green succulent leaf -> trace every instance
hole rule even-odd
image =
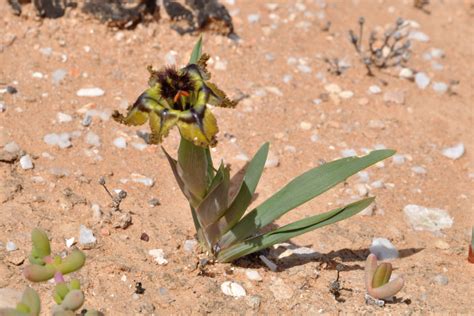
[[[247,238],[291,210],[321,194],[338,184],[344,181],[352,175],[392,155],[396,152],[392,150],[378,150],[362,157],[355,157],[343,158],[312,169],[297,177],[290,182],[283,188],[250,212],[228,232],[224,235],[220,243],[221,248],[226,248],[237,242]]]
[[[29,257],[29,261],[33,264],[37,264],[44,265],[43,258],[51,254],[50,243],[48,237],[46,233],[40,229],[34,228],[31,234],[32,244],[32,249],[31,253]]]
[[[392,273],[392,265],[389,263],[381,263],[376,269],[373,277],[372,286],[373,288],[377,288],[382,286],[388,283],[390,279],[390,277]]]
[[[41,310],[41,304],[39,296],[36,291],[31,288],[27,287],[23,293],[21,303],[22,304],[28,307],[29,311],[28,310],[28,315],[35,316],[39,315]]]
[[[86,258],[84,253],[78,249],[74,249],[67,257],[63,258],[61,264],[57,267],[59,271],[63,274],[67,274],[75,271],[79,269],[84,265],[85,261]]]
[[[229,262],[241,257],[266,248],[275,244],[283,242],[297,236],[321,227],[332,224],[352,216],[363,210],[373,202],[374,198],[368,198],[348,205],[344,207],[335,209],[331,211],[306,218],[289,224],[265,234],[260,235],[252,238],[247,239],[221,251],[218,255],[218,261],[223,262]]]
[[[70,293],[69,291],[60,305],[66,310],[75,311],[79,309],[83,304],[85,299],[84,294],[81,290],[71,290]]]
[[[54,299],[57,304],[61,304],[62,301],[70,290],[65,282],[61,282],[61,283],[56,284],[54,292]]]
[[[25,277],[29,280],[33,282],[40,282],[47,281],[52,278],[53,278],[56,271],[56,268],[51,264],[47,264],[43,266],[34,264],[25,267],[24,272]]]

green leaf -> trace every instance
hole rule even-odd
[[[208,186],[208,167],[209,165],[205,148],[196,145],[182,137],[181,139],[178,151],[178,173],[185,185],[194,196],[201,199],[205,196]]]
[[[186,186],[178,171],[178,166],[177,161],[172,158],[162,146],[161,148],[167,158],[171,168],[179,187],[192,206],[197,206],[201,200],[197,198],[197,197],[193,195],[189,189]]]
[[[283,242],[297,236],[321,227],[332,224],[345,219],[354,215],[368,207],[373,202],[374,198],[367,198],[337,209],[300,220],[292,223],[270,232],[259,236],[247,239],[221,251],[218,255],[218,261],[223,262],[229,262],[241,257],[266,248],[275,244]]]
[[[201,56],[202,52],[202,36],[200,36],[200,37],[196,43],[191,54],[190,61],[189,59],[189,64],[196,64]]]
[[[209,193],[205,197],[200,204],[197,209],[197,215],[201,224],[204,228],[208,226],[218,220],[228,207],[228,196],[230,181],[229,169],[225,167],[226,166],[222,163],[214,178],[211,184]]]
[[[251,202],[256,188],[261,177],[268,154],[269,148],[269,143],[265,143],[257,152],[248,165],[242,183],[236,196],[229,207],[219,221],[206,228],[206,232],[210,235],[216,236],[221,236],[225,233],[238,222]]]
[[[294,179],[279,191],[249,213],[228,232],[224,235],[220,244],[220,248],[226,248],[238,241],[243,240],[259,229],[267,225],[287,212],[323,193],[341,182],[345,181],[348,177],[394,154],[395,150],[377,150],[363,157],[355,157],[343,158],[312,169]]]
[[[40,314],[41,306],[41,304],[39,296],[36,291],[31,288],[27,287],[23,293],[21,303],[22,303],[29,307],[30,310],[29,315],[35,315],[35,316]]]

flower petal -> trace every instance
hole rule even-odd
[[[151,133],[149,143],[153,144],[157,144],[162,142],[163,138],[167,136],[171,128],[175,125],[178,120],[177,116],[168,112],[170,111],[165,109],[159,112],[157,111],[153,111],[149,113]]]
[[[204,106],[200,109],[192,110],[190,116],[181,116],[177,123],[181,133],[182,137],[192,142],[196,145],[201,147],[214,146],[217,144],[215,137],[218,131],[217,121],[211,111]]]

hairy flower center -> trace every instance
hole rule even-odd
[[[161,87],[161,93],[164,98],[169,102],[173,109],[178,110],[186,110],[190,108],[190,102],[189,98],[191,94],[195,87],[193,81],[187,72],[179,72],[173,68],[167,68],[159,73],[158,78],[158,82]]]

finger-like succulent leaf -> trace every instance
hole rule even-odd
[[[29,261],[34,264],[39,264],[43,265],[44,263],[43,258],[51,254],[50,243],[47,234],[43,231],[37,228],[34,228],[31,234],[32,244],[32,249],[31,253],[29,257]]]
[[[74,289],[80,289],[80,281],[77,279],[71,279],[71,281],[69,283],[69,287],[71,290]]]
[[[372,285],[373,288],[377,288],[384,285],[389,282],[391,274],[392,274],[392,265],[389,263],[381,263],[377,268],[374,274]]]
[[[237,224],[228,232],[224,236],[220,244],[222,248],[226,248],[236,242],[248,238],[252,233],[274,221],[289,211],[323,193],[338,184],[344,181],[350,176],[394,154],[394,150],[378,150],[362,157],[350,157],[337,160],[312,169],[294,179],[279,191],[260,205],[250,212]]]
[[[57,304],[61,304],[63,300],[70,290],[65,282],[61,282],[61,283],[56,284],[54,291],[54,300],[55,300]]]
[[[41,308],[41,304],[39,296],[36,292],[36,291],[31,288],[27,287],[23,293],[21,301],[21,304],[28,307],[28,315],[32,316],[36,316],[40,314]],[[22,307],[17,305],[17,309]]]
[[[56,273],[56,268],[51,264],[47,264],[43,266],[33,264],[26,267],[25,266],[24,273],[25,277],[29,280],[33,282],[41,282],[46,281],[54,277],[55,271]]]
[[[85,298],[83,292],[80,290],[71,290],[66,296],[63,301],[60,305],[66,310],[75,311],[79,309],[83,304]]]
[[[218,259],[221,262],[229,262],[245,255],[264,249],[277,243],[280,243],[307,232],[342,220],[352,216],[363,210],[373,202],[374,198],[367,198],[337,209],[300,220],[284,226],[280,228],[265,234],[245,240],[219,252]]]
[[[392,297],[402,289],[404,285],[404,280],[400,277],[398,277],[393,280],[388,282],[381,286],[374,288],[374,284],[380,284],[374,280],[374,279],[378,270],[380,275],[376,277],[382,279],[382,283],[387,278],[388,267],[386,266],[381,269],[378,269],[377,264],[377,257],[373,254],[369,254],[366,261],[365,272],[365,280],[367,292],[368,294],[377,299],[386,299]]]
[[[86,258],[84,253],[78,249],[74,249],[67,257],[63,258],[62,263],[58,266],[58,270],[63,274],[67,274],[75,271],[79,269],[84,265],[85,261]]]

